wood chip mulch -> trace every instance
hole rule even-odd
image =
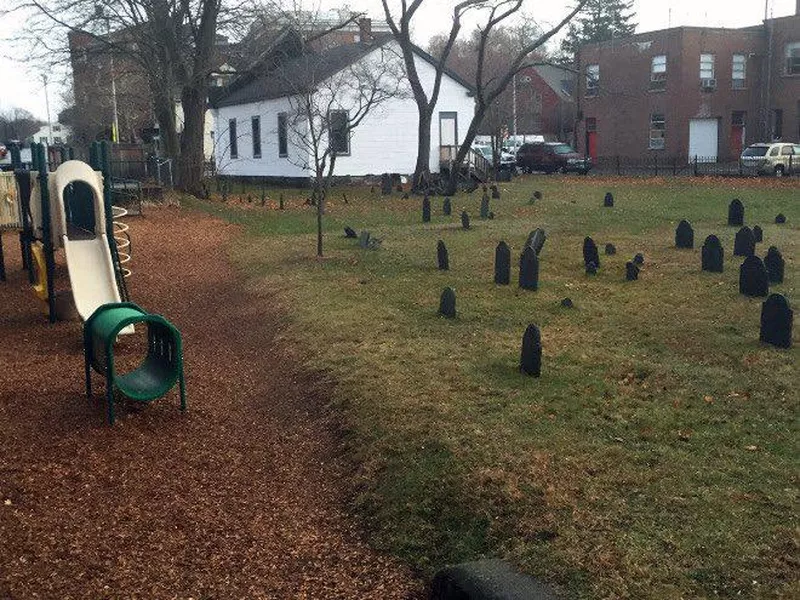
[[[279,307],[244,292],[244,285],[226,258],[227,247],[239,230],[209,216],[173,208],[148,209],[143,217],[129,218],[134,247],[132,299],[151,312],[163,314],[181,330],[184,338],[189,411],[179,413],[177,392],[142,408],[129,403],[120,407],[114,428],[105,423],[104,383],[95,375],[95,398],[84,398],[80,323],[48,324],[21,270],[16,234],[4,233],[8,282],[0,282],[0,598],[28,599],[39,598],[289,598],[408,599],[422,596],[422,585],[403,565],[367,547],[353,518],[346,513],[347,469],[341,456],[333,418],[325,409],[325,386],[295,364],[290,351],[276,339],[284,321]],[[121,353],[136,354],[135,340],[119,343]]]

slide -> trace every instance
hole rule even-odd
[[[51,212],[53,219],[53,236],[55,240],[60,239],[64,247],[74,301],[81,320],[86,321],[101,305],[120,302],[120,294],[117,285],[114,266],[107,239],[101,176],[84,162],[74,160],[63,163],[49,178]],[[131,333],[131,327],[121,333]]]

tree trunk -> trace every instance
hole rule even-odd
[[[159,135],[161,142],[161,146],[165,155],[174,161],[176,161],[180,153],[179,140],[176,125],[174,103],[170,97],[166,97],[163,93],[154,93],[154,110],[159,129]]]
[[[427,110],[419,110],[418,143],[418,147],[417,160],[414,173],[412,191],[417,192],[424,192],[430,181],[430,165],[431,133],[432,113]]]
[[[180,155],[178,167],[178,184],[181,189],[193,195],[201,195],[201,186],[204,169],[204,129],[207,100],[207,90],[204,85],[184,86],[181,96],[184,119],[184,127],[180,142]]]
[[[460,168],[472,146],[472,144],[485,117],[486,110],[477,109],[466,135],[459,148],[451,169],[448,188],[453,191],[457,189],[458,179]]]

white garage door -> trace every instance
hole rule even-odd
[[[718,119],[696,119],[689,122],[689,159],[691,163],[697,157],[698,162],[716,162],[718,153]]]

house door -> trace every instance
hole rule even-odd
[[[597,143],[596,118],[586,118],[586,143],[587,153],[592,160],[597,160]]]
[[[692,119],[689,124],[689,161],[692,162],[697,157],[698,162],[716,162],[718,155],[718,119]]]
[[[738,125],[734,123],[731,127],[730,140],[730,150],[732,159],[738,159],[740,156],[744,146],[745,138],[745,126],[742,124]]]

